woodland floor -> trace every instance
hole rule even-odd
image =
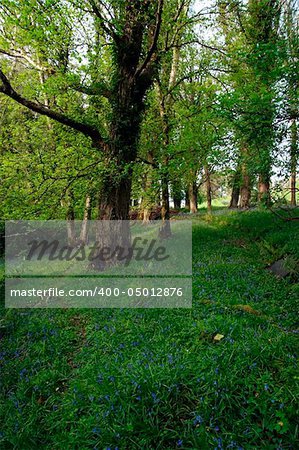
[[[189,310],[3,310],[0,323],[2,380],[1,389],[2,427],[0,438],[0,449],[41,450],[130,449],[295,449],[298,430],[296,424],[298,397],[298,376],[296,354],[298,347],[296,324],[298,316],[299,282],[298,271],[299,249],[299,222],[284,223],[271,213],[254,211],[241,213],[233,212],[210,217],[200,214],[194,218],[193,239],[193,308]],[[264,268],[285,256],[291,275],[281,280]],[[224,336],[219,341],[215,340],[216,333]]]

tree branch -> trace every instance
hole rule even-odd
[[[37,63],[26,54],[21,51],[11,50],[13,51],[8,51],[1,49],[0,48],[0,53],[10,58],[21,59],[25,60],[28,63],[33,67],[39,71],[42,71],[45,72],[50,70],[42,66]]]
[[[81,84],[74,84],[70,86],[70,88],[76,90],[74,91],[80,92],[87,95],[100,95],[106,98],[110,98],[111,97],[111,93],[109,89],[105,84],[104,82],[95,82],[88,86]]]
[[[155,29],[152,43],[145,58],[143,62],[136,71],[135,76],[137,77],[142,74],[142,73],[147,67],[153,55],[156,50],[159,36],[161,27],[162,17],[163,8],[164,4],[164,0],[159,0],[158,7],[157,6],[156,22]]]
[[[20,104],[35,112],[48,117],[62,124],[70,127],[77,131],[79,131],[88,136],[92,138],[92,140],[104,145],[104,141],[102,137],[97,129],[90,125],[79,122],[61,113],[51,110],[47,107],[41,104],[27,99],[23,97],[13,89],[10,83],[4,73],[0,69],[0,80],[2,81],[2,85],[0,87],[0,92],[6,95],[14,100]]]
[[[152,162],[141,157],[137,157],[136,161],[142,163],[143,163],[147,165],[149,165],[155,169],[158,169],[159,167],[157,163],[153,162]]]
[[[225,56],[227,56],[227,53],[221,49],[211,45],[209,45],[197,39],[193,39],[193,40],[186,41],[181,43],[182,44],[172,43],[165,47],[163,51],[166,52],[170,50],[171,48],[176,47],[182,48],[183,47],[189,45],[196,44],[203,47],[208,49],[214,51],[218,52]]]
[[[99,20],[101,26],[105,33],[112,37],[114,40],[118,37],[117,36],[115,32],[112,27],[114,27],[113,26],[109,20],[107,20],[101,12],[99,8],[94,0],[89,0],[89,4],[91,5],[92,10],[95,15]]]

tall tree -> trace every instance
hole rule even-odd
[[[107,125],[105,131],[97,122],[94,113],[91,121],[87,114],[81,117],[62,112],[58,106],[50,107],[39,100],[34,100],[24,95],[22,87],[15,88],[1,68],[0,74],[0,92],[36,113],[46,116],[91,138],[94,147],[103,154],[106,170],[101,181],[99,212],[99,219],[128,219],[131,189],[132,171],[131,165],[135,160],[144,104],[145,94],[151,86],[158,68],[159,57],[158,44],[163,17],[163,0],[154,3],[148,0],[126,0],[121,2],[89,0],[82,2],[73,1],[69,3],[57,2],[46,5],[32,1],[20,6],[18,2],[5,0],[0,8],[4,25],[1,42],[5,45],[1,52],[6,60],[20,58],[38,71],[46,72],[48,76],[48,83],[62,82],[67,90],[79,90],[94,97],[107,97],[109,114],[106,118]],[[110,47],[109,62],[110,78],[106,86],[103,81],[100,67],[98,73],[98,82],[87,86],[82,83],[82,78],[89,79],[88,69],[83,76],[74,76],[69,55],[72,51],[77,59],[90,58],[89,69],[94,67],[94,54],[103,53],[106,44]],[[84,42],[85,48],[90,48],[87,55],[79,55],[76,46],[76,29],[82,19],[91,22],[93,30],[88,37],[92,41]],[[126,244],[129,239],[129,229],[119,234]],[[43,59],[47,64],[39,65],[39,54],[45,55]],[[42,89],[37,81],[35,88],[35,94]],[[14,30],[14,41],[6,30]],[[83,112],[90,101],[82,105]],[[50,44],[52,36],[55,46]]]
[[[298,12],[298,7],[295,2],[291,0],[284,4],[283,25],[282,30],[286,45],[286,78],[287,115],[286,119],[289,124],[290,146],[290,173],[291,205],[296,206],[297,202],[296,195],[297,191],[296,186],[298,160],[299,156],[298,143],[298,117],[299,115],[298,100],[299,80],[298,82],[299,59],[299,35]]]
[[[273,126],[275,115],[275,83],[277,79],[276,65],[278,52],[278,29],[281,7],[281,2],[277,0],[249,0],[246,4],[242,2],[219,2],[220,24],[224,32],[226,48],[229,56],[225,63],[231,72],[230,83],[235,91],[229,93],[232,100],[232,118],[240,150],[241,173],[240,192],[241,190],[240,206],[248,207],[250,203],[251,191],[255,175],[258,175],[258,194],[260,202],[268,204],[270,200],[270,183],[272,163],[272,152],[274,144],[274,131]]]

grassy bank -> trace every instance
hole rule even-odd
[[[199,216],[194,219],[193,236],[193,310],[52,310],[3,310],[1,322],[1,391],[2,424],[0,448],[25,450],[50,449],[189,449],[296,449],[296,394],[298,390],[298,376],[296,354],[298,343],[296,331],[299,291],[297,263],[299,259],[299,223],[284,223],[266,211],[220,214],[214,217]],[[265,268],[280,257],[286,257],[291,275],[283,280],[277,278]]]

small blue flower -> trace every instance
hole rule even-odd
[[[172,364],[173,364],[173,357],[170,353],[167,357],[169,363]]]
[[[199,415],[197,415],[194,420],[193,423],[195,427],[197,425],[203,423],[203,418]]]
[[[218,439],[214,439],[216,440],[218,445],[217,446],[216,448],[215,446],[215,450],[219,449],[223,449],[222,440],[221,438],[216,438]]]
[[[152,391],[151,395],[154,401],[154,403],[158,403],[160,401],[157,397],[157,395],[153,392]]]
[[[177,442],[177,447],[182,447],[183,443],[183,440],[181,439],[180,438]]]
[[[99,374],[97,378],[97,383],[101,384],[103,382],[103,378],[104,379],[102,374]]]

